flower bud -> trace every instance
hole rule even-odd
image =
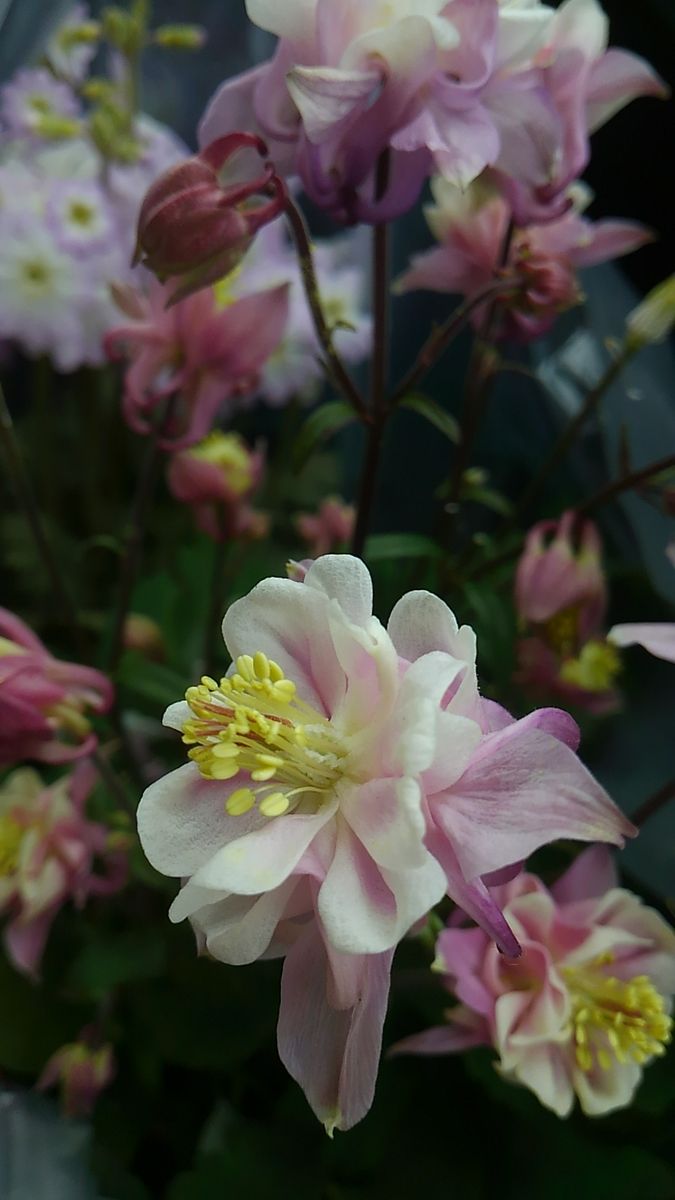
[[[323,501],[315,514],[303,513],[296,518],[296,527],[302,539],[307,543],[309,552],[312,558],[317,558],[349,543],[353,533],[356,517],[354,506],[344,504],[338,497],[328,497]]]
[[[166,49],[197,50],[203,47],[207,38],[207,32],[203,27],[195,25],[179,24],[171,25],[167,24],[157,28],[154,32],[153,37],[156,44]]]
[[[601,543],[598,531],[591,521],[583,521],[575,538],[575,514],[567,511],[559,521],[543,521],[534,526],[527,536],[525,547],[517,568],[515,586],[515,602],[521,620],[531,625],[546,626],[552,636],[563,636],[562,626],[569,627],[570,646],[556,647],[562,652],[569,653],[573,645],[582,644],[599,629],[606,605],[606,588],[601,559]]]
[[[151,661],[162,661],[165,656],[165,645],[161,630],[157,623],[147,616],[137,613],[130,613],[125,620],[123,632],[123,644],[125,649],[135,651]]]
[[[636,351],[647,345],[659,343],[667,337],[675,326],[675,273],[650,292],[645,299],[627,318],[626,349]]]
[[[264,467],[264,456],[260,450],[249,450],[242,438],[233,433],[214,432],[197,445],[174,455],[169,465],[167,479],[170,490],[176,499],[192,507],[197,525],[205,533],[216,541],[243,536],[255,539],[266,535],[268,523],[264,515],[251,511],[246,501],[261,483]]]
[[[254,149],[263,158],[267,152],[264,142],[254,134],[234,133],[217,140],[200,153],[171,168],[159,177],[148,191],[140,211],[135,262],[143,262],[161,281],[176,278],[176,285],[170,295],[170,304],[212,284],[230,272],[240,261],[258,229],[279,215],[285,204],[285,190],[271,163],[266,163],[260,175],[247,182],[222,183],[218,175],[239,149]],[[268,198],[260,204],[249,203],[255,196]]]

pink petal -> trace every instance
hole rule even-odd
[[[36,978],[51,926],[59,909],[58,904],[25,923],[18,916],[5,927],[4,939],[7,955],[17,970],[31,977]]]
[[[462,1052],[477,1046],[490,1044],[490,1038],[487,1026],[477,1022],[474,1027],[450,1024],[429,1029],[418,1034],[410,1036],[394,1044],[387,1052],[387,1056],[395,1056],[403,1054],[410,1054],[427,1056],[448,1054]]]
[[[570,749],[548,734],[518,722],[500,733],[487,736],[462,779],[434,803],[434,816],[452,842],[465,876],[473,878],[526,858],[537,848],[560,838],[608,842],[621,846],[625,837],[634,835],[634,828]]]
[[[392,779],[371,780],[360,786],[355,786],[342,800],[341,809],[343,816],[378,865],[394,870],[407,870],[425,865],[428,855],[423,843],[425,827],[419,786],[411,779]]]
[[[354,119],[376,94],[382,78],[382,70],[342,70],[332,67],[311,67],[295,66],[287,76],[288,90],[302,117],[304,129],[310,141],[316,143],[336,134],[346,122]]]
[[[667,97],[668,88],[647,61],[632,53],[621,49],[613,48],[606,52],[592,68],[586,95],[588,121],[590,132],[594,132],[629,102],[640,96]]]
[[[632,624],[615,625],[609,632],[606,639],[621,648],[638,644],[654,656],[675,663],[675,623],[638,623]]]
[[[373,1100],[389,987],[389,976],[393,951],[360,959],[361,985],[359,999],[351,1008],[339,1010],[328,1003],[328,962],[318,927],[314,922],[290,950],[284,963],[278,1031],[278,1043],[280,1058],[293,1078],[300,1084],[313,1110],[331,1134],[334,1128],[349,1129],[367,1113]]]
[[[575,901],[588,899],[600,896],[616,887],[618,883],[618,875],[613,857],[609,850],[604,846],[589,846],[577,856],[572,864],[551,888],[551,892],[558,904],[567,904]]]
[[[451,843],[438,827],[432,826],[428,832],[426,842],[431,852],[444,869],[447,883],[447,892],[451,899],[495,941],[500,950],[509,957],[518,958],[521,952],[519,943],[501,911],[481,879],[468,880],[463,873]]]
[[[654,236],[649,229],[635,222],[612,220],[596,222],[591,228],[591,237],[587,245],[575,248],[571,251],[570,260],[578,267],[590,266],[612,260],[632,252],[654,240]]]

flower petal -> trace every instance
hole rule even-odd
[[[638,644],[653,655],[668,661],[675,662],[675,623],[637,623],[615,625],[608,633],[607,640],[622,648]]]

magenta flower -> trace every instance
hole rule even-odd
[[[518,679],[522,685],[536,693],[559,694],[567,702],[597,714],[607,713],[617,707],[619,698],[613,684],[620,669],[620,659],[613,646],[605,639],[603,625],[607,603],[606,585],[602,562],[602,547],[598,530],[592,522],[584,521],[575,534],[576,516],[568,511],[559,521],[541,521],[530,530],[516,571],[515,602],[519,618],[526,631],[518,644]]]
[[[86,819],[85,805],[97,774],[89,763],[81,763],[73,772],[47,788],[37,773],[29,768],[16,769],[0,786],[0,910],[9,917],[4,932],[5,949],[16,969],[29,975],[36,975],[52,924],[61,907],[70,899],[81,908],[91,895],[106,895],[118,890],[126,880],[126,855],[122,840],[113,836],[102,824]],[[99,858],[103,864],[104,873],[98,873],[95,865]]]
[[[267,149],[261,139],[247,133],[232,133],[207,146],[201,153],[171,167],[152,184],[142,204],[139,216],[136,261],[141,261],[162,281],[174,281],[166,297],[173,303],[215,282],[232,271],[242,258],[258,230],[279,215],[285,204],[285,189],[269,164],[253,180],[228,184],[221,180],[221,173],[237,153],[248,148],[265,157]],[[254,197],[263,198],[261,203],[251,203]]]
[[[530,1088],[541,1103],[561,1117],[569,1115],[576,1097],[587,1116],[598,1116],[630,1104],[645,1066],[663,1053],[671,1038],[671,995],[675,990],[675,934],[658,913],[644,906],[637,896],[619,887],[611,857],[603,847],[589,847],[550,890],[534,875],[522,874],[497,890],[506,915],[519,937],[524,953],[516,963],[502,958],[481,929],[447,928],[438,938],[436,969],[444,973],[446,985],[461,1003],[448,1011],[448,1024],[400,1042],[394,1051],[427,1054],[451,1053],[482,1044],[493,1045],[499,1056],[498,1069],[504,1078]]]
[[[87,755],[96,747],[97,738],[86,716],[88,709],[98,713],[106,713],[113,702],[113,686],[107,677],[95,669],[61,661],[53,657],[39,639],[18,617],[6,610],[0,608],[0,765],[7,765],[27,758],[49,763],[61,763]]]
[[[144,850],[158,871],[186,880],[171,909],[171,920],[191,919],[207,952],[223,961],[242,965],[263,956],[282,954],[287,921],[318,921],[312,945],[323,945],[335,972],[334,956],[348,956],[364,987],[377,984],[374,1012],[379,1014],[384,986],[376,964],[359,964],[361,956],[385,956],[446,891],[513,955],[520,947],[488,890],[494,874],[523,860],[534,849],[561,836],[619,844],[634,831],[575,756],[576,725],[563,713],[545,709],[519,722],[479,697],[475,671],[475,638],[434,595],[410,592],[396,605],[386,630],[372,614],[372,584],[363,563],[347,555],[325,556],[308,567],[303,583],[269,578],[228,609],[222,629],[234,663],[231,674],[218,682],[206,677],[165,714],[165,723],[181,732],[192,762],[149,787],[140,803],[137,821]],[[328,992],[313,992],[315,1003],[345,1012],[338,1029],[347,1056],[359,1012],[353,1008],[356,982],[341,984],[339,1005],[329,977]],[[289,1050],[309,1094],[312,1084]]]
[[[297,531],[306,543],[309,556],[317,558],[346,545],[350,542],[354,529],[356,514],[353,506],[344,504],[338,497],[327,497],[321,504],[315,514],[303,513],[296,518]]]
[[[77,1042],[64,1045],[52,1055],[46,1064],[36,1084],[37,1090],[44,1091],[58,1085],[61,1090],[64,1114],[71,1118],[86,1118],[92,1114],[99,1095],[114,1080],[116,1065],[113,1050],[109,1044],[97,1045],[91,1044],[90,1030],[83,1030]]]
[[[173,415],[168,432],[159,440],[164,449],[178,450],[199,441],[209,433],[222,405],[256,392],[260,371],[283,337],[288,313],[288,285],[248,295],[220,309],[212,289],[202,290],[167,309],[168,289],[152,281],[147,296],[131,288],[116,289],[118,304],[130,321],[108,332],[104,344],[110,358],[126,358],[130,364],[126,372],[123,405],[124,417],[133,430],[144,435],[152,431],[155,412],[175,396]]]
[[[502,251],[512,215],[508,202],[490,186],[481,181],[462,191],[438,176],[432,183],[435,204],[426,208],[427,221],[441,245],[414,258],[397,285],[398,291],[427,290],[461,294],[471,299],[499,278],[517,290],[498,299],[498,337],[526,342],[547,332],[561,312],[582,300],[576,270],[630,253],[652,239],[649,231],[636,223],[608,220],[594,223],[581,214],[590,197],[580,184],[569,193],[571,206],[564,215],[549,223],[517,229],[511,239],[508,261],[500,266]],[[485,306],[479,306],[471,317],[478,328],[485,315]]]
[[[214,541],[223,541],[238,537],[253,537],[264,536],[267,526],[265,514],[253,512],[247,502],[261,484],[264,468],[264,455],[260,449],[250,451],[241,437],[233,433],[226,434],[216,431],[199,444],[173,456],[168,466],[167,479],[170,490],[176,499],[192,508],[197,526]]]

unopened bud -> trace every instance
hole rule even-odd
[[[644,300],[627,318],[626,348],[634,352],[647,345],[659,343],[667,337],[675,326],[675,273],[653,289]]]
[[[82,127],[78,120],[57,113],[49,112],[40,115],[35,124],[35,131],[39,136],[49,140],[66,140],[78,136],[81,132]]]
[[[177,24],[173,25],[164,25],[157,28],[152,35],[156,44],[167,49],[192,50],[198,50],[203,47],[207,39],[207,33],[205,29],[196,25]]]
[[[142,262],[163,282],[175,278],[176,284],[170,294],[170,304],[214,283],[235,268],[245,253],[258,229],[276,217],[285,207],[285,189],[270,163],[266,163],[263,172],[250,182],[226,184],[220,182],[219,173],[239,150],[249,147],[265,158],[267,151],[264,142],[253,133],[233,133],[214,142],[200,153],[171,168],[159,177],[148,191],[140,211],[135,263]],[[268,197],[264,203],[250,203],[256,197]]]
[[[123,644],[125,649],[134,651],[153,661],[162,661],[165,656],[165,645],[161,629],[155,621],[145,615],[136,613],[130,613],[125,620],[123,632]]]

